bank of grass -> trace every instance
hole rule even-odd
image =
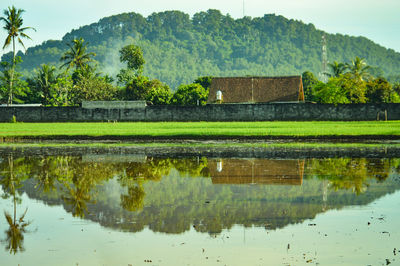
[[[279,136],[288,137],[317,137],[348,136],[352,137],[361,136],[400,136],[400,121],[393,121],[381,122],[377,121],[347,122],[284,122],[281,121],[277,122],[128,122],[104,123],[0,123],[0,137],[36,137],[41,138],[62,136],[79,137],[92,137],[111,136],[124,138],[125,137],[169,137],[206,138],[233,137],[275,137]]]

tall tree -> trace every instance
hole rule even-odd
[[[139,77],[143,71],[143,65],[146,63],[143,57],[143,53],[140,47],[133,44],[125,46],[119,51],[120,55],[120,61],[127,63],[127,69],[121,69],[119,74],[117,76],[120,84],[126,84],[132,81],[135,77]]]
[[[314,101],[313,89],[319,82],[319,81],[312,72],[308,71],[306,71],[302,73],[302,79],[304,94],[306,102],[307,101]]]
[[[20,56],[16,56],[14,61],[15,65],[14,66],[10,63],[6,61],[0,62],[0,101],[9,104],[8,99],[9,101],[10,93],[12,93],[12,103],[22,103],[26,101],[27,97],[31,92],[27,86],[27,82],[21,78],[22,74],[17,71],[16,69],[21,60]],[[12,91],[10,88],[10,84],[12,84]]]
[[[70,42],[72,43],[67,44],[70,49],[66,52],[63,55],[60,59],[60,61],[64,61],[65,63],[60,67],[67,67],[67,70],[75,67],[76,70],[80,70],[87,66],[89,63],[94,61],[92,57],[96,56],[96,54],[92,52],[88,53],[87,54],[87,49],[88,43],[85,43],[84,39],[82,38],[78,38],[80,39],[75,39]]]
[[[26,30],[31,29],[37,31],[31,27],[22,27],[23,23],[22,14],[25,11],[22,9],[18,9],[13,6],[9,7],[3,11],[4,17],[0,17],[0,20],[4,22],[5,24],[3,28],[7,31],[7,36],[3,48],[4,49],[12,44],[13,52],[12,62],[12,66],[10,74],[10,82],[9,91],[8,104],[12,104],[13,98],[13,90],[14,76],[16,61],[15,62],[16,54],[16,39],[20,45],[21,44],[25,51],[26,49],[23,42],[22,43],[22,38],[32,39],[25,33]]]
[[[349,72],[352,76],[355,79],[359,81],[363,81],[367,79],[371,76],[369,72],[370,67],[363,58],[359,58],[357,55],[356,58],[349,63],[346,63],[346,67],[348,68]]]

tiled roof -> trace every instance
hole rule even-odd
[[[207,103],[216,103],[216,94],[218,90],[222,92],[222,96],[223,98],[222,103],[241,103],[246,102],[253,103],[277,102],[298,101],[304,101],[303,86],[301,76],[284,76],[280,77],[221,77],[213,78]]]

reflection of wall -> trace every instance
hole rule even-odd
[[[145,163],[147,158],[148,157],[144,154],[86,154],[82,156],[82,162],[86,162],[115,163],[131,163],[129,162]]]
[[[209,159],[208,166],[213,184],[270,184],[293,185],[300,185],[302,184],[305,160],[295,160],[249,159]]]

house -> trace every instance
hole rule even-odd
[[[209,104],[214,103],[256,103],[279,102],[295,102],[304,101],[304,94],[302,80],[301,76],[284,76],[280,77],[217,77],[212,79],[212,81],[207,103]]]

